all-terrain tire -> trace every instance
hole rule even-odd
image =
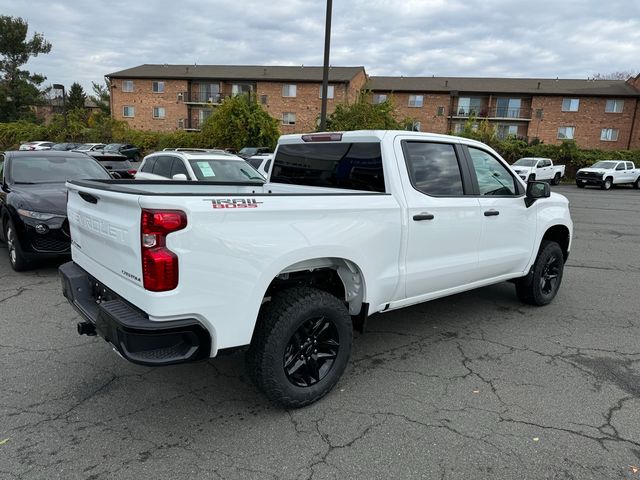
[[[532,305],[541,306],[549,304],[555,297],[562,281],[564,264],[564,258],[562,250],[558,243],[551,241],[544,240],[541,245],[535,261],[528,275],[524,277],[517,279],[515,283],[517,296],[523,302]]]
[[[271,401],[286,408],[298,408],[311,404],[324,396],[335,386],[345,369],[350,356],[353,336],[352,321],[347,309],[342,301],[329,293],[308,287],[297,287],[278,292],[261,310],[251,344],[246,355],[247,370],[257,385]],[[338,343],[337,352],[332,363],[316,383],[303,386],[295,383],[285,368],[285,357],[294,340],[298,343],[300,330],[318,318],[329,323]]]

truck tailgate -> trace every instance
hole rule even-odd
[[[67,206],[72,242],[72,250],[75,262],[79,258],[88,257],[96,263],[120,277],[124,277],[140,287],[142,275],[140,233],[140,220],[141,212],[138,195],[123,194],[68,184],[68,201]]]

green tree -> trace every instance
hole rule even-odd
[[[23,18],[0,15],[0,122],[4,122],[33,117],[30,107],[41,102],[42,92],[40,88],[46,77],[38,74],[32,74],[28,71],[20,68],[32,57],[50,52],[51,46],[41,33],[36,33],[27,41],[28,24]]]
[[[374,104],[371,100],[369,92],[362,92],[353,104],[338,104],[334,112],[327,117],[327,130],[344,131],[366,129],[404,129],[414,123],[409,119],[397,120],[394,106],[391,99],[387,99],[385,102]]]
[[[102,85],[96,82],[92,82],[92,89],[94,94],[90,96],[91,100],[99,107],[102,112],[108,115],[110,114],[110,81],[107,79],[105,79],[105,85]]]
[[[82,86],[78,83],[74,82],[71,86],[68,92],[67,97],[67,107],[69,110],[78,109],[85,109],[85,102],[87,97]]]
[[[219,147],[240,149],[246,146],[263,146],[274,148],[280,135],[278,121],[272,117],[255,101],[255,97],[247,95],[240,95],[225,99],[221,106],[217,107],[202,127],[201,136],[203,143],[210,147]]]

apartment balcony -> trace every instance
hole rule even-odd
[[[514,108],[498,107],[488,108],[460,107],[452,113],[451,118],[456,118],[463,119],[473,117],[480,119],[495,120],[512,120],[529,121],[531,120],[532,110],[526,107]]]
[[[186,104],[211,105],[217,105],[221,104],[223,100],[230,95],[224,95],[220,93],[202,92],[182,92],[178,94],[178,100],[180,100]]]
[[[201,122],[197,119],[191,119],[191,121],[188,119],[178,119],[178,129],[186,131],[201,131]]]

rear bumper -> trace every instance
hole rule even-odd
[[[71,304],[90,325],[84,327],[85,332],[93,330],[113,346],[125,359],[137,364],[151,366],[159,366],[190,362],[209,358],[211,347],[211,338],[209,332],[197,320],[189,318],[169,321],[151,321],[145,313],[131,305],[119,296],[95,280],[84,270],[73,262],[68,262],[59,267],[63,293]]]

